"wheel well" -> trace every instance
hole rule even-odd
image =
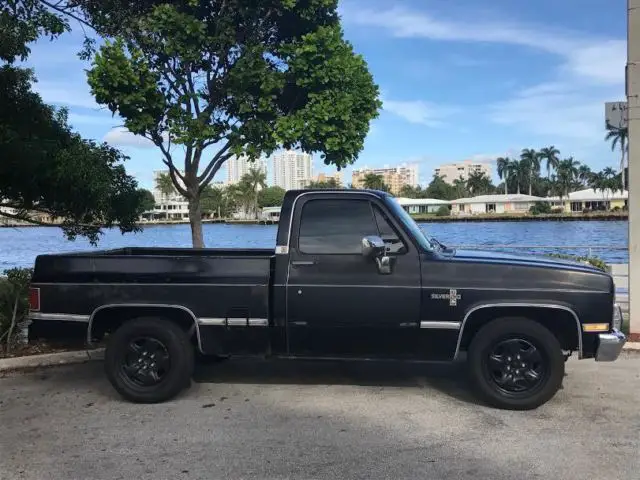
[[[173,322],[180,326],[185,332],[189,332],[192,339],[197,342],[197,326],[195,318],[190,311],[178,307],[164,306],[112,306],[103,308],[97,310],[92,317],[89,327],[88,337],[90,341],[100,341],[107,335],[114,332],[127,321],[142,317],[150,317],[163,318]]]
[[[579,347],[579,338],[580,332],[575,318],[571,312],[560,308],[540,307],[527,307],[493,307],[481,308],[471,313],[464,324],[464,328],[460,345],[460,350],[466,350],[475,334],[487,323],[497,318],[512,317],[519,317],[532,320],[544,326],[556,336],[563,350],[576,351]]]

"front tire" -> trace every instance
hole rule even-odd
[[[561,386],[564,375],[565,363],[561,347],[556,337],[545,327],[534,321],[521,318],[504,318],[494,320],[482,327],[472,340],[468,353],[468,364],[471,380],[479,394],[488,404],[501,409],[518,410],[527,410],[534,409],[545,403],[553,397]]]
[[[123,398],[136,403],[159,403],[173,398],[189,385],[194,366],[194,349],[184,331],[173,322],[160,318],[139,318],[127,322],[110,336],[105,353],[105,369],[107,377],[114,388]]]

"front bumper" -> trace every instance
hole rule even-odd
[[[626,337],[623,333],[614,328],[611,332],[598,335],[598,346],[596,351],[595,360],[602,362],[608,362],[615,361],[619,356],[626,341]]]

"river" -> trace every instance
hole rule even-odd
[[[447,245],[528,245],[577,246],[586,245],[604,247],[626,247],[628,240],[628,221],[536,221],[528,222],[420,223],[423,229]],[[0,228],[0,273],[7,268],[32,266],[36,256],[42,254],[95,249],[83,238],[70,243],[64,238],[60,229],[53,227],[24,227],[20,228]],[[245,225],[205,224],[204,231],[206,246],[214,248],[271,248],[275,246],[276,225]],[[98,249],[110,249],[128,246],[189,247],[191,243],[189,225],[159,225],[147,226],[141,233],[121,235],[117,230],[106,231],[99,242]],[[621,249],[607,249],[593,249],[593,254],[610,263],[628,263],[628,251]],[[588,250],[560,249],[541,250],[512,249],[506,250],[521,253],[538,253],[554,252],[586,255]]]

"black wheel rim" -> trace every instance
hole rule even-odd
[[[167,348],[162,342],[155,338],[147,337],[136,337],[129,342],[121,366],[121,372],[127,380],[138,386],[149,387],[156,385],[163,381],[170,369],[170,357]]]
[[[544,383],[548,374],[548,368],[544,352],[530,341],[523,338],[509,338],[497,342],[489,349],[485,359],[485,373],[494,385],[501,393],[511,396],[527,396],[538,390]]]

